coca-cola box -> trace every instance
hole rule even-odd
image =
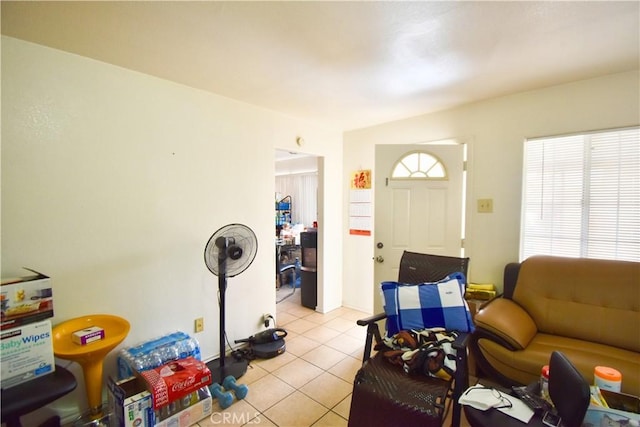
[[[153,408],[157,409],[167,404],[183,397],[203,387],[209,386],[212,382],[211,372],[205,363],[198,360],[193,357],[186,358],[173,361],[159,367],[145,371],[140,374],[146,382],[148,390],[152,393],[153,399]]]

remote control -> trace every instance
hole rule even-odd
[[[521,400],[535,412],[542,411],[547,411],[551,409],[551,405],[545,400],[529,391],[526,386],[513,386],[512,390],[515,396]]]

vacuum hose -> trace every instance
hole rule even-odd
[[[263,331],[244,339],[235,340],[235,344],[236,343],[248,342],[252,344],[260,344],[278,341],[278,340],[282,339],[288,335],[285,329],[279,328],[271,328]]]

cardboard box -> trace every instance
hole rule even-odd
[[[49,320],[33,323],[0,332],[0,341],[1,349],[0,354],[1,366],[0,385],[4,389],[11,387],[55,371],[55,366],[52,337],[52,327]]]
[[[142,378],[146,381],[148,390],[152,393],[153,397],[154,409],[158,409],[212,383],[212,377],[209,369],[206,364],[192,357],[190,357],[170,362],[157,368],[148,370],[141,373]]]
[[[609,407],[599,406],[593,403],[594,398],[588,409],[583,422],[582,427],[619,426],[625,426],[640,425],[640,399],[636,396],[605,390],[601,390],[601,394]]]
[[[1,280],[0,287],[1,319],[1,330],[11,329],[24,325],[41,321],[53,317],[53,298],[51,280],[48,276],[31,269],[25,269],[32,273],[22,277]]]
[[[104,339],[105,335],[104,329],[96,326],[92,326],[72,333],[72,341],[79,345],[85,345],[90,343],[96,341]]]
[[[155,423],[156,427],[188,427],[193,425],[212,414],[212,398],[209,396],[201,398],[197,403],[186,408],[174,415],[166,419]]]
[[[154,423],[153,403],[151,393],[147,390],[144,382],[138,378],[132,377],[122,380],[117,381],[110,377],[108,381],[108,401],[110,414],[109,421],[111,427],[152,427]]]
[[[582,427],[618,426],[628,426],[635,425],[630,423],[631,421],[635,421],[637,426],[640,421],[640,414],[592,405],[590,405],[587,411]]]

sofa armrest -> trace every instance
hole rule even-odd
[[[504,298],[495,298],[491,303],[486,305],[475,315],[474,320],[476,328],[486,331],[498,337],[506,342],[514,349],[520,350],[525,348],[537,333],[537,327],[534,321],[524,309],[512,300]]]

